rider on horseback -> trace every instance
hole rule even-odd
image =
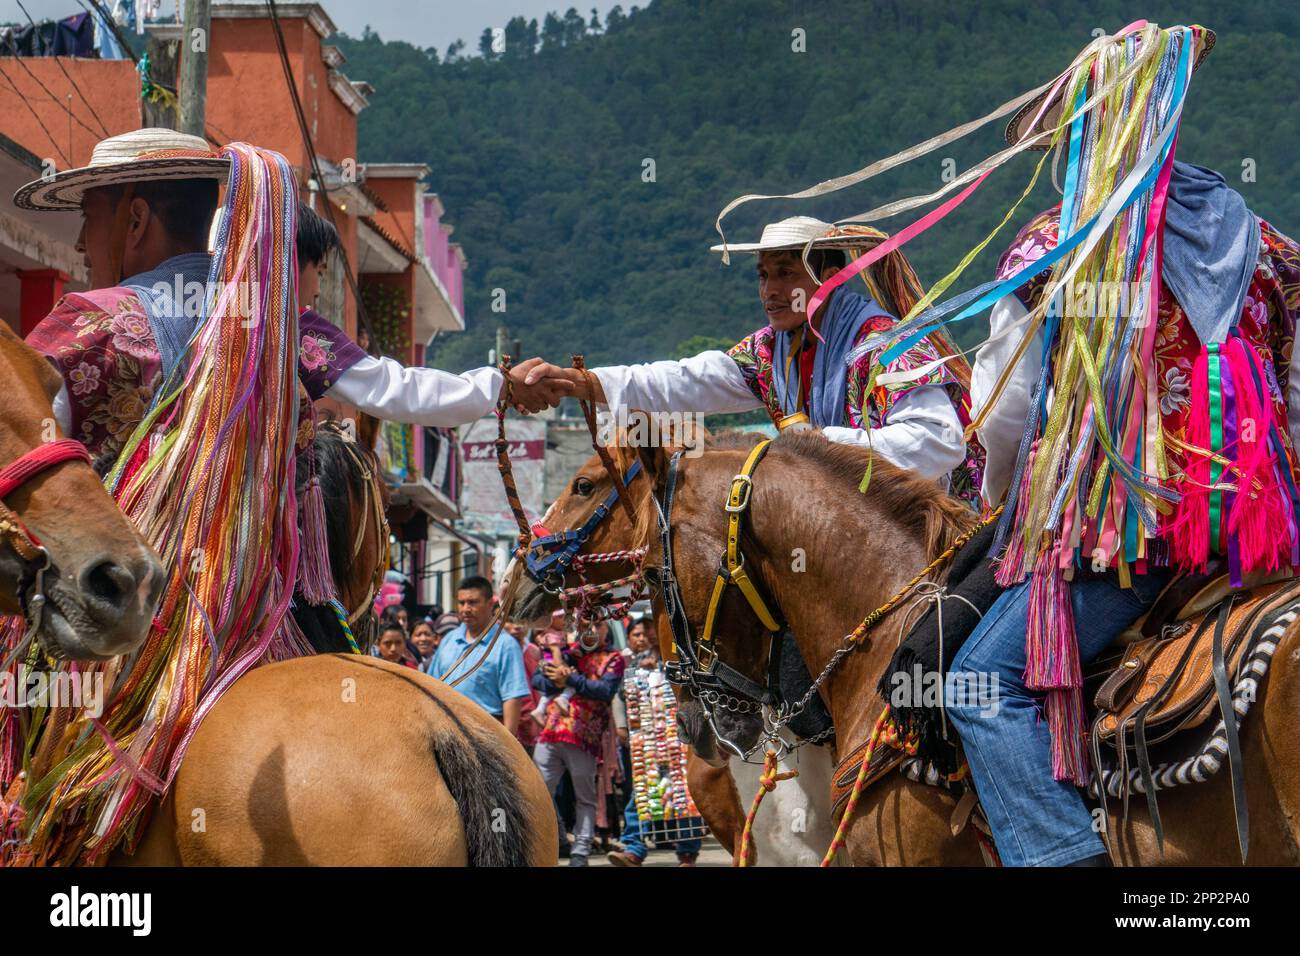
[[[528,373],[527,381],[568,380],[579,398],[592,398],[611,407],[654,412],[734,413],[763,408],[781,429],[816,427],[831,441],[868,446],[892,463],[933,479],[950,478],[952,491],[972,502],[977,499],[983,452],[962,438],[966,422],[968,373],[960,357],[936,366],[905,384],[895,384],[872,372],[879,352],[860,348],[863,340],[891,327],[920,297],[920,285],[902,252],[892,252],[866,274],[870,297],[840,287],[808,319],[806,306],[819,285],[846,265],[846,257],[884,241],[886,235],[864,227],[838,229],[809,217],[795,217],[765,226],[760,242],[727,246],[730,251],[757,253],[758,290],[769,323],[725,352],[713,350],[682,360],[592,369],[590,381],[580,371],[541,364]],[[942,336],[922,340],[877,372],[894,373],[917,369],[953,355]],[[808,261],[818,278],[811,277],[800,256],[811,242]]]
[[[1111,379],[1100,369],[1105,394],[1121,396],[1104,412],[1111,420],[1072,426],[1068,407],[1084,408],[1070,358],[1086,347],[1066,311],[1060,340],[1045,351],[1041,326],[1026,321],[1059,273],[1045,271],[993,306],[990,341],[977,355],[971,390],[977,410],[1003,394],[977,434],[988,453],[983,494],[990,505],[1006,498],[1010,542],[996,574],[1007,589],[984,615],[952,663],[955,674],[996,674],[1002,698],[992,711],[959,702],[949,707],[1003,863],[1014,865],[1108,865],[1106,849],[1078,788],[1088,777],[1079,671],[1147,611],[1178,571],[1205,572],[1209,550],[1225,556],[1236,588],[1243,572],[1276,570],[1297,564],[1295,430],[1300,424],[1300,376],[1292,361],[1300,288],[1300,246],[1254,215],[1218,173],[1174,161],[1170,148],[1165,175],[1157,181],[1152,220],[1162,231],[1156,249],[1159,303],[1137,300],[1150,309]],[[1078,223],[1104,205],[1096,196],[1073,202],[1068,178],[1065,205],[1079,215],[1062,217],[1061,206],[1039,215],[1021,231],[999,264],[999,279],[1006,279],[1088,229]],[[1150,39],[1187,76],[1188,43],[1203,57],[1213,45],[1212,32],[1176,27]],[[1136,441],[1115,443],[1137,474],[1124,477],[1098,444],[1106,432]],[[1006,138],[1014,144],[1031,134],[1021,127],[1037,101],[1013,121]],[[1060,101],[1039,114],[1038,128],[1052,129],[1059,123]],[[1053,449],[1065,449],[1060,470],[1036,467]],[[1002,335],[1017,326],[1038,331],[1016,364],[1025,333]],[[1067,502],[1049,524],[1038,502]],[[1136,391],[1109,390],[1127,374],[1136,374]],[[1074,145],[1107,140],[1072,136],[1070,163],[1081,162]],[[1099,495],[1085,511],[1091,480]]]
[[[90,167],[68,170],[28,184],[15,193],[15,205],[31,210],[81,210],[84,223],[78,245],[90,271],[91,291],[66,294],[28,336],[26,341],[47,355],[65,380],[53,406],[62,432],[83,441],[102,465],[113,459],[144,416],[161,381],[180,363],[208,300],[209,232],[230,161],[211,151],[203,139],[164,129],[143,129],[104,140],[96,145]],[[408,368],[389,358],[369,356],[331,322],[307,308],[300,319],[299,375],[314,400],[326,394],[379,418],[430,426],[453,426],[474,420],[492,411],[502,384],[496,368],[479,368],[458,376],[431,368]],[[528,385],[524,380],[535,359],[512,370],[514,400],[532,412],[556,404],[569,388],[561,382]],[[317,220],[318,246],[311,258],[322,259],[338,241],[332,229]],[[308,303],[315,272],[305,272],[299,300]]]

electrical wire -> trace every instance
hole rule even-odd
[[[63,64],[61,57],[56,55],[52,57],[59,66],[64,75],[101,128],[103,138],[110,135],[107,128],[89,100]],[[37,25],[21,0],[16,0],[18,6],[28,20],[35,31]]]
[[[324,189],[324,179],[319,160],[313,144],[289,60],[285,41],[275,0],[265,0],[270,13],[282,66],[297,118],[302,139],[310,161],[313,177],[318,187]],[[378,341],[361,297],[358,284],[345,250],[341,246],[338,251],[348,285],[356,304],[359,324],[365,329],[372,343]],[[327,197],[322,204],[327,218],[341,237],[343,232],[338,227],[332,204]]]

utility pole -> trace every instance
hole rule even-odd
[[[512,344],[509,329],[504,325],[499,325],[496,331],[494,358],[495,362],[499,363],[503,356],[511,356],[513,360],[518,358],[518,343],[516,339]]]
[[[205,138],[206,126],[205,118],[208,69],[208,47],[211,23],[211,0],[184,0],[183,16],[184,32],[180,54],[180,68],[178,80],[180,108],[179,131]]]

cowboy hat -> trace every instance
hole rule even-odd
[[[765,226],[758,242],[714,245],[710,251],[720,253],[724,251],[750,253],[784,250],[803,250],[811,242],[813,248],[846,249],[857,249],[877,244],[882,237],[847,234],[827,235],[833,232],[840,233],[832,224],[811,217],[795,216]]]
[[[1031,121],[1041,108],[1044,100],[1052,90],[1046,91],[1023,106],[1012,118],[1005,131],[1005,138],[1009,145],[1015,146],[1025,138],[1054,128],[1060,124],[1061,105],[1065,95],[1064,85],[1057,88],[1051,103],[1035,125],[1030,126]],[[1193,69],[1197,70],[1216,44],[1215,31],[1199,26],[1193,26],[1197,44]],[[1033,150],[1046,151],[1051,143],[1044,141],[1027,148]],[[1122,36],[1109,38],[1123,43]]]
[[[215,179],[224,182],[228,174],[229,160],[213,151],[203,138],[163,128],[145,128],[105,139],[95,146],[88,166],[64,171],[23,185],[14,195],[14,204],[19,208],[35,210],[79,210],[84,192],[97,187],[148,181],[195,179]]]

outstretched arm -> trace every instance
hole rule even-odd
[[[369,356],[340,329],[309,308],[300,318],[299,375],[313,400],[325,395],[344,401],[377,418],[432,427],[450,427],[468,423],[491,413],[501,390],[502,378],[497,369],[485,366],[459,375],[425,367],[408,367],[391,358]],[[556,405],[572,388],[564,381],[551,381],[530,385],[525,382],[529,371],[542,361],[534,358],[512,369],[512,396],[518,408],[532,412]]]
[[[648,411],[718,413],[742,412],[761,407],[735,361],[723,351],[712,350],[679,361],[662,361],[626,366],[611,366],[591,369],[590,381],[579,371],[546,364],[535,367],[528,376],[530,381],[564,381],[573,384],[575,396],[605,404],[612,408],[622,407]]]

